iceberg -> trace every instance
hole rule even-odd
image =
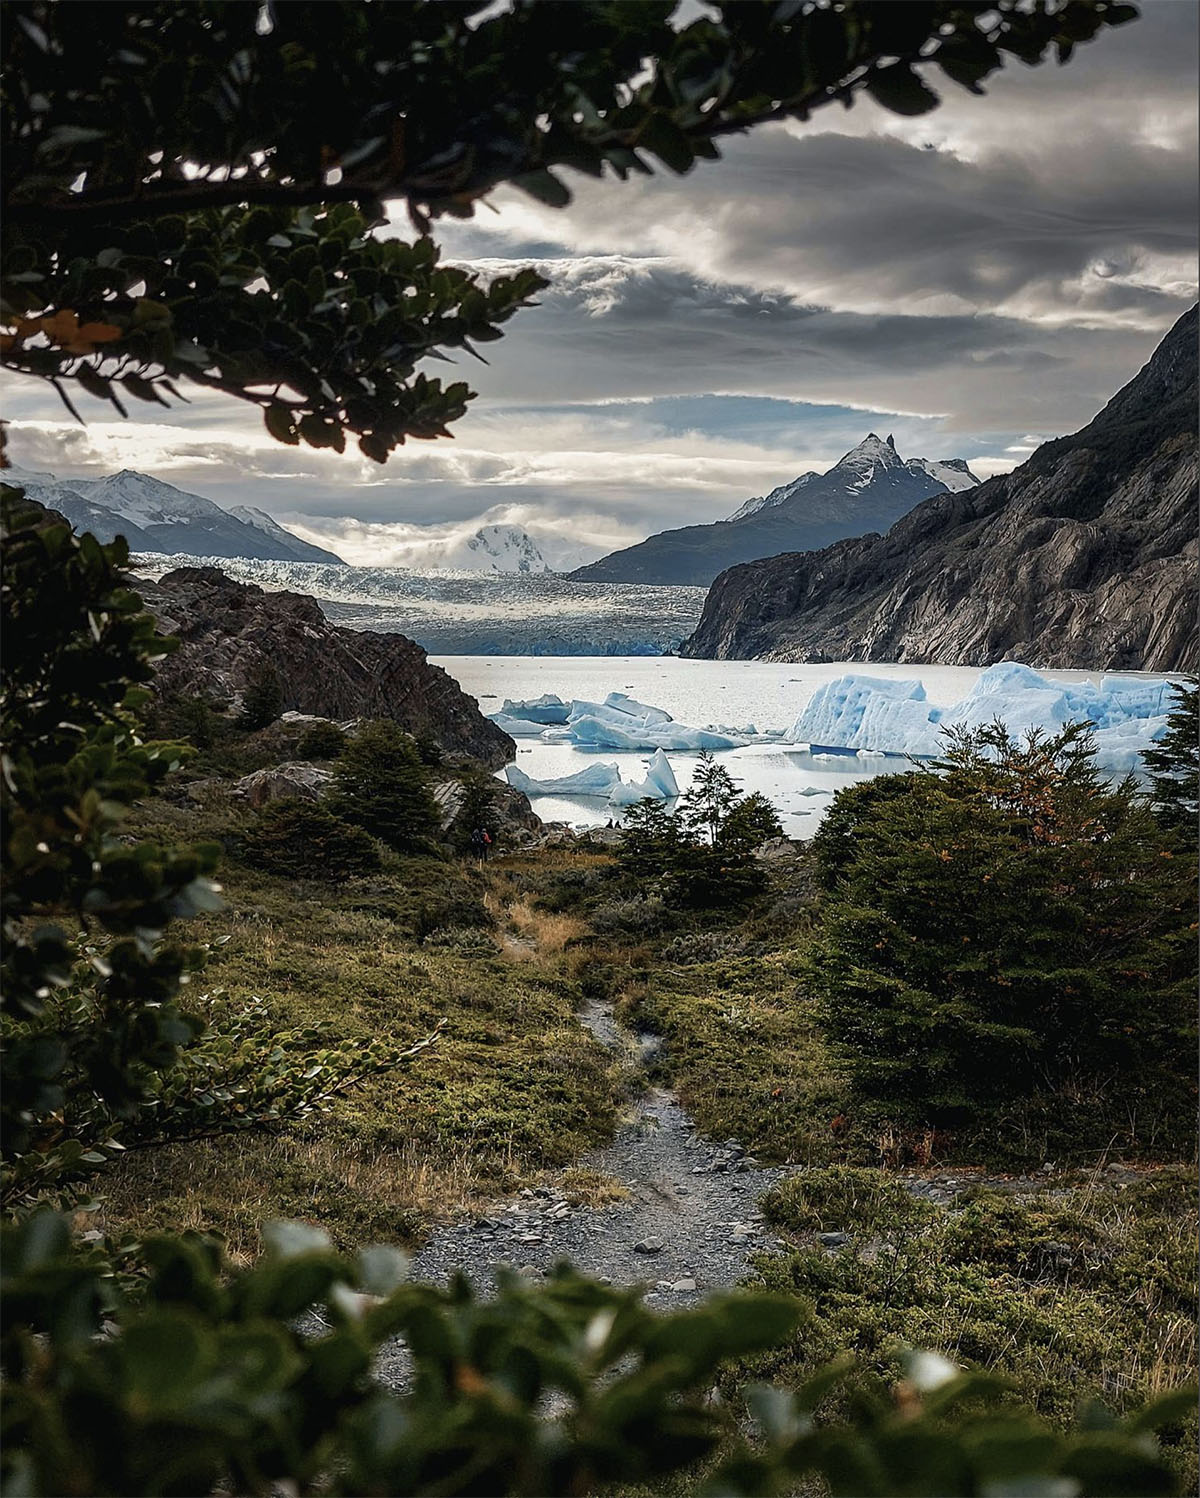
[[[821,686],[786,736],[791,743],[810,743],[815,754],[831,749],[855,750],[870,749],[892,753],[931,756],[939,752],[938,732],[941,713],[927,701],[924,687],[919,680],[895,680],[856,675],[845,675]]]
[[[944,750],[943,730],[951,727],[980,728],[999,720],[1018,738],[1035,729],[1052,735],[1069,722],[1091,721],[1099,763],[1118,771],[1137,769],[1139,752],[1164,734],[1173,699],[1172,683],[1167,679],[1127,682],[1110,677],[1070,684],[1054,683],[1020,662],[1001,662],[983,671],[967,696],[944,710],[929,703],[920,681],[898,681],[853,674],[822,685],[787,734],[788,741],[810,743],[816,751],[851,751],[934,757]]]
[[[552,795],[608,798],[622,783],[618,766],[614,763],[597,763],[575,773],[561,777],[539,780],[526,774],[514,765],[507,766],[505,772],[509,785],[527,795]]]
[[[706,749],[715,751],[741,747],[748,742],[744,737],[729,735],[672,722],[646,727],[631,723],[628,727],[612,719],[589,714],[571,719],[570,738],[575,743],[595,748],[640,749],[658,749],[695,752]]]
[[[501,710],[502,714],[521,720],[545,726],[549,725],[566,724],[570,707],[556,695],[547,693],[535,699],[525,700],[504,699]]]
[[[665,752],[659,748],[650,761],[645,776],[641,781],[618,784],[609,795],[609,803],[614,806],[631,806],[645,799],[673,799],[679,796],[679,788],[669,760]]]
[[[538,722],[516,717],[504,711],[486,715],[490,720],[511,737],[515,739],[520,738],[540,737],[544,730],[544,725]]]

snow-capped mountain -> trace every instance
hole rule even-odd
[[[962,459],[902,459],[892,438],[871,433],[824,474],[809,472],[742,506],[727,520],[660,533],[570,574],[578,580],[706,585],[728,567],[776,555],[818,549],[839,540],[887,529],[916,505],[936,494],[970,488],[978,482]]]
[[[521,526],[510,524],[493,524],[482,527],[464,539],[448,543],[437,559],[436,569],[446,571],[488,572],[506,574],[531,574],[551,571],[550,566],[536,544]]]
[[[900,459],[890,434],[885,442],[872,432],[824,475],[811,471],[761,497],[748,500],[728,518],[730,522],[737,522],[768,509],[777,508],[801,494],[804,489],[822,478],[845,475],[848,488],[864,490],[879,477],[902,467],[913,475],[924,475],[943,485],[947,491],[956,492],[972,487],[979,482],[962,458],[935,460],[923,458]]]
[[[283,551],[283,555],[288,558],[303,561],[326,560],[336,559],[333,553],[327,552],[304,541],[282,526],[264,511],[251,506],[237,506],[230,509],[228,513],[240,522],[261,532]]]
[[[162,553],[206,557],[245,557],[254,559],[341,562],[334,553],[302,541],[263,512],[243,507],[230,511],[207,499],[135,471],[125,470],[97,479],[60,479],[49,473],[34,473],[15,467],[5,471],[5,481],[23,488],[29,497],[62,513],[77,529],[90,531],[104,542],[122,534],[135,553]]]

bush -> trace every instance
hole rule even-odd
[[[336,881],[378,871],[381,861],[378,846],[364,830],[338,816],[316,801],[287,797],[270,803],[258,812],[244,833],[242,852],[245,861],[269,872],[295,878]]]
[[[284,700],[282,686],[277,670],[269,663],[263,663],[254,670],[250,676],[243,696],[238,720],[241,727],[248,731],[257,731],[276,721],[283,710]]]
[[[298,741],[296,751],[299,758],[305,760],[330,760],[340,758],[348,740],[345,731],[335,722],[323,720],[307,726]]]
[[[999,728],[957,740],[935,772],[919,772],[841,793],[817,849],[823,880],[831,887],[812,963],[831,1035],[851,1065],[857,1093],[900,1122],[948,1127],[986,1127],[1041,1156],[1055,1111],[1068,1119],[1074,1148],[1083,1151],[1120,1140],[1164,1143],[1184,1126],[1194,1091],[1192,893],[1184,859],[1175,858],[1131,780],[1111,787],[1095,769],[1091,744],[1078,728],[1018,746]]]
[[[892,1231],[929,1222],[937,1214],[933,1205],[917,1198],[903,1186],[880,1171],[846,1166],[832,1166],[804,1171],[781,1182],[764,1196],[761,1207],[768,1221],[792,1231],[845,1231],[861,1234]]]
[[[339,815],[358,825],[399,853],[428,851],[439,829],[439,816],[428,786],[427,775],[412,737],[388,720],[367,722],[346,744],[336,767],[337,789],[331,806]]]
[[[669,921],[668,909],[663,899],[656,895],[641,895],[628,898],[610,900],[597,905],[591,913],[590,920],[593,929],[602,936],[618,934],[647,935],[660,932]]]

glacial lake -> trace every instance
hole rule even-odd
[[[922,682],[930,703],[948,707],[969,693],[981,668],[853,663],[795,664],[752,661],[695,661],[672,657],[431,655],[489,714],[499,712],[504,698],[531,699],[552,692],[561,698],[599,701],[615,690],[668,712],[676,720],[690,725],[764,730],[789,728],[821,684],[848,673]],[[789,837],[804,838],[812,836],[838,788],[909,767],[902,756],[817,756],[782,743],[756,743],[717,755],[746,792],[760,791],[774,803]],[[531,777],[545,779],[569,775],[598,760],[617,764],[625,781],[641,779],[650,756],[647,752],[583,748],[570,744],[518,739],[516,764]],[[603,799],[539,796],[530,799],[542,820],[567,822],[577,827],[605,824],[616,815]],[[1045,670],[1039,674],[1062,684],[1099,680],[1102,675],[1132,682],[1162,679],[1157,675]],[[699,755],[671,750],[669,756],[681,790],[689,782]]]

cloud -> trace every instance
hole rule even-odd
[[[363,560],[427,554],[463,529],[511,519],[552,544],[558,535],[612,547],[665,527],[714,518],[810,468],[826,468],[870,429],[892,431],[905,454],[966,457],[981,474],[1022,461],[1034,433],[1059,434],[1082,426],[1148,358],[1163,332],[1195,295],[1196,218],[1194,5],[1150,0],[1144,19],[1081,49],[1066,69],[1007,67],[981,100],[947,86],[943,108],[917,120],[890,115],[869,102],[726,142],[724,163],[622,184],[572,177],[576,203],[555,213],[508,189],[494,195],[499,213],[436,226],[447,255],[495,272],[538,261],[552,280],[539,305],[514,317],[484,367],[464,359],[459,372],[480,394],[450,442],[406,445],[383,469],[360,458],[273,444],[256,411],[201,389],[193,404],[112,421],[110,407],[82,399],[87,429],[70,424],[52,392],[36,381],[4,381],[14,460],[69,476],[136,467],[228,504],[249,502]]]

